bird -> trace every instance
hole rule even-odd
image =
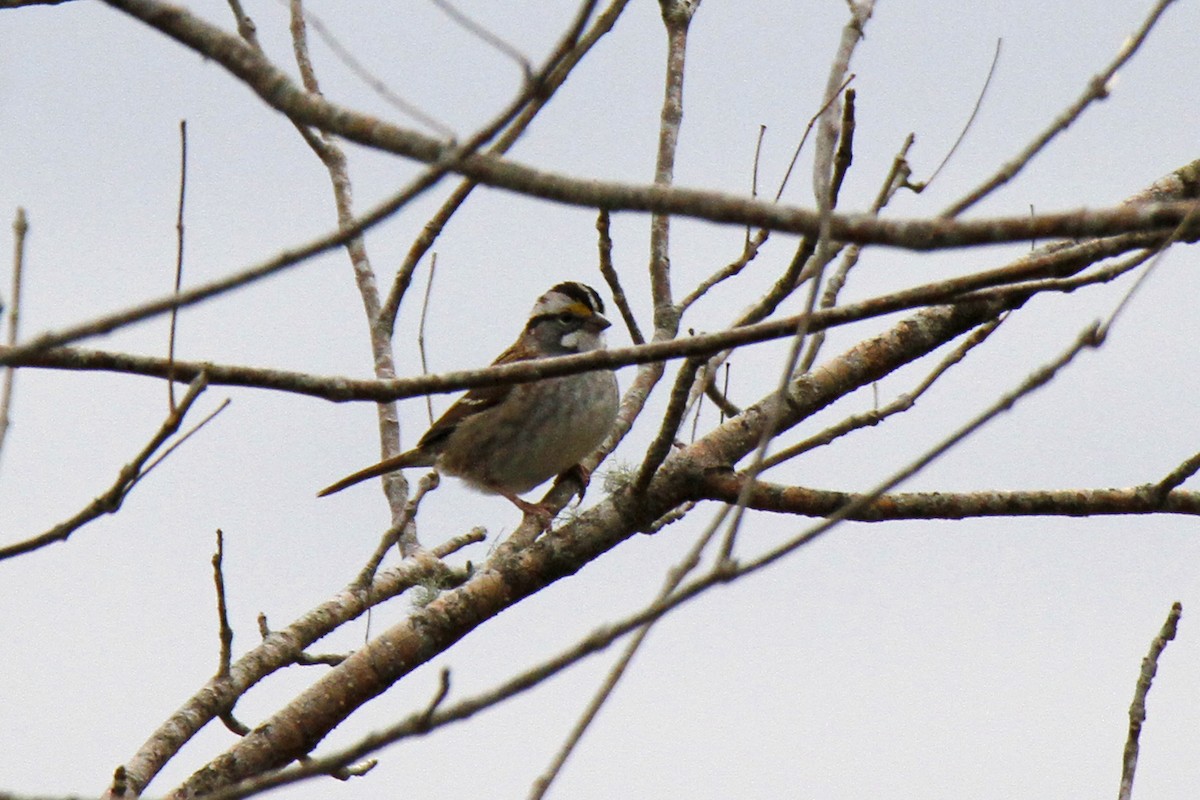
[[[588,476],[578,462],[602,443],[616,420],[619,398],[615,374],[610,370],[597,370],[525,383],[474,388],[461,397],[424,434],[414,448],[344,477],[317,493],[324,497],[363,481],[406,467],[431,467],[458,478],[476,490],[505,497],[525,513],[549,522],[552,510],[518,497],[555,476],[575,470],[585,488]],[[596,290],[582,282],[568,281],[556,284],[538,298],[517,340],[492,362],[493,366],[604,349],[604,332],[612,324],[604,316],[604,304]]]

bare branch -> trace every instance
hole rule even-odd
[[[390,329],[379,323],[381,305],[376,275],[367,252],[364,237],[360,234],[345,241],[345,247],[366,316],[375,377],[388,380],[396,376]],[[323,132],[320,141],[310,135],[304,137],[327,169],[333,190],[339,228],[352,227],[354,220],[352,200],[353,192],[344,152],[335,139]],[[304,12],[301,0],[289,0],[290,22],[294,56],[306,90],[319,94],[319,84],[309,55]],[[395,402],[378,404],[377,409],[381,459],[386,459],[400,453],[400,428],[397,408]],[[394,525],[401,519],[408,492],[407,480],[401,471],[386,476],[381,485]],[[403,547],[407,551],[415,551],[419,546],[414,528],[404,531]],[[309,133],[301,128],[301,134]]]
[[[29,227],[25,209],[18,207],[13,223],[14,247],[10,303],[7,325],[7,342],[9,347],[15,347],[19,334],[24,263],[25,241]],[[3,383],[0,387],[0,452],[2,452],[7,431],[10,425],[10,412],[15,381],[15,367],[9,366],[4,369]],[[0,303],[0,312],[4,308]]]
[[[361,571],[355,581],[356,586],[367,587],[373,579],[379,566],[389,550],[407,536],[415,543],[415,533],[409,533],[421,502],[428,493],[436,489],[439,484],[438,472],[430,471],[419,480],[418,487],[412,498],[406,502],[401,515],[384,534],[376,550]],[[409,555],[402,547],[401,556]]]
[[[233,637],[233,632],[228,620],[225,589],[223,574],[223,533],[221,529],[217,529],[216,536],[216,549],[212,558],[212,563],[216,592],[220,647],[219,662],[217,673],[217,678],[225,678],[229,677],[231,658],[231,649]]]
[[[1143,659],[1135,691],[1135,695],[1129,710],[1130,724],[1122,761],[1122,773],[1119,791],[1119,800],[1130,800],[1131,796],[1139,749],[1139,739],[1142,726],[1146,718],[1146,698],[1158,666],[1158,660],[1168,643],[1175,638],[1182,609],[1181,603],[1175,601],[1164,624],[1157,637],[1152,641],[1148,655]]]
[[[795,315],[707,334],[568,356],[540,359],[492,367],[382,381],[320,376],[270,369],[191,362],[175,362],[176,377],[186,379],[207,370],[212,384],[248,386],[292,392],[334,401],[387,401],[470,388],[532,381],[590,370],[660,362],[667,359],[710,354],[735,347],[792,336],[805,315]],[[813,311],[806,324],[810,332],[923,306],[985,298],[976,290],[1055,272],[1069,273],[1108,255],[1155,244],[1154,237],[1135,236],[1065,247],[1019,259],[1009,266],[913,288],[849,305]],[[26,358],[18,348],[0,348],[0,360],[28,367],[86,370],[106,370],[164,378],[167,362],[159,358],[74,348],[58,348]],[[1043,284],[1021,283],[992,290],[985,299],[1017,305],[1040,290],[1070,291],[1079,286],[1080,281],[1048,281]]]
[[[522,70],[527,80],[532,80],[533,71],[529,60],[517,49],[461,11],[447,0],[429,0],[438,8],[457,24],[464,29],[515,62]]]
[[[448,695],[450,688],[450,670],[444,666],[439,673],[439,686],[436,693],[418,720],[418,724],[428,727],[434,714]]]
[[[994,76],[1001,52],[1003,39],[998,37],[992,60],[983,84],[980,90],[968,119],[960,131],[958,136],[942,160],[926,180],[921,183],[918,190],[922,191],[934,181],[952,157],[968,133],[981,108],[988,89]]]
[[[865,413],[853,415],[798,443],[784,448],[763,459],[759,469],[760,473],[817,447],[826,445],[854,430],[877,425],[888,417],[906,411],[914,406],[916,402],[945,372],[964,358],[968,352],[988,338],[1005,318],[1001,317],[981,325],[974,331],[930,372],[912,391],[902,394],[891,403]]]
[[[298,3],[292,7],[301,14],[299,25],[303,26],[305,22],[313,28],[338,59],[355,75],[390,105],[413,120],[427,127],[448,140],[456,139],[455,131],[442,121],[402,97],[383,81],[377,77],[356,58],[351,50],[343,45],[320,18],[307,9],[301,9]],[[312,66],[305,53],[306,66],[301,69],[312,75]],[[292,29],[294,43],[297,23],[293,15]]]
[[[693,17],[700,4],[700,0],[660,0],[659,5],[667,36],[667,50],[664,98],[662,103],[654,180],[656,186],[670,186],[673,182],[675,160],[683,111],[683,84],[688,30]],[[673,302],[670,274],[669,247],[670,216],[657,212],[651,215],[650,230],[650,278],[654,315],[655,339],[672,337],[678,329],[678,311]]]
[[[1052,491],[1002,491],[897,493],[884,495],[858,508],[843,518],[864,522],[922,519],[954,520],[983,517],[1141,515],[1160,513],[1200,516],[1200,492],[1172,491],[1162,501],[1156,496],[1156,483],[1122,489],[1076,489]],[[747,507],[759,510],[825,518],[857,503],[864,495],[777,484],[758,480],[747,496]],[[727,470],[705,476],[700,498],[734,503],[746,483],[745,477]]]
[[[140,792],[158,772],[199,730],[226,710],[248,689],[270,674],[300,661],[305,648],[348,621],[356,618],[367,610],[423,582],[434,580],[449,571],[440,559],[484,538],[481,532],[474,531],[454,538],[379,574],[366,590],[350,587],[303,615],[286,628],[273,632],[260,644],[233,663],[227,680],[211,680],[159,727],[125,766],[129,784],[133,791]]]
[[[576,179],[535,169],[488,154],[473,153],[471,147],[460,148],[335,105],[296,86],[288,76],[240,40],[180,8],[151,0],[104,0],[223,65],[273,107],[299,123],[311,125],[359,143],[451,169],[482,183],[572,205],[697,217],[742,226],[749,224],[772,229],[817,234],[822,220],[816,212],[717,193],[662,186],[634,186],[605,181]],[[1135,231],[1175,229],[1191,204],[1179,203],[1018,218],[973,221],[864,219],[861,215],[833,215],[829,220],[829,237],[840,242],[877,243],[913,249],[930,249],[1046,238],[1083,238]],[[1200,221],[1190,223],[1183,238],[1200,236]]]
[[[1118,70],[1136,53],[1166,9],[1175,0],[1159,0],[1136,33],[1124,42],[1113,61],[1099,74],[1092,77],[1082,95],[1064,111],[1017,156],[1003,165],[996,173],[961,199],[942,212],[943,219],[955,217],[1016,176],[1052,139],[1065,130],[1093,103],[1107,98],[1112,80]]]
[[[1200,453],[1196,453],[1183,462],[1155,485],[1155,495],[1165,500],[1172,492],[1200,470]]]
[[[520,547],[502,543],[481,569],[459,587],[443,593],[405,619],[364,644],[339,667],[324,676],[205,769],[191,777],[182,791],[206,792],[268,769],[275,769],[308,752],[350,712],[459,639],[471,629],[587,563],[665,515],[687,499],[682,493],[705,471],[731,462],[752,448],[775,400],[773,395],[699,441],[673,454],[647,492],[641,495],[619,491],[546,536]],[[787,399],[788,413],[780,419],[780,425],[789,425],[881,374],[917,358],[1004,310],[991,303],[928,309],[889,332],[866,341],[843,356],[841,362],[800,378]],[[708,585],[730,573],[723,571]]]
[[[565,33],[541,70],[526,85],[525,89],[500,118],[508,126],[488,150],[488,154],[501,155],[516,142],[586,53],[610,30],[630,0],[614,0],[584,35],[580,35],[595,4],[592,0],[584,4],[571,28]],[[449,220],[477,185],[476,181],[468,178],[459,184],[424,227],[410,248],[396,274],[382,309],[380,325],[392,330],[401,303],[419,261],[431,247]],[[496,133],[500,128],[494,124],[486,130]],[[508,125],[510,111],[513,117]]]
[[[636,345],[645,343],[645,339],[635,318],[612,261],[612,251],[613,243],[610,236],[610,216],[608,211],[602,209],[598,215],[596,226],[598,233],[599,269],[609,287],[616,305],[625,323],[631,339]]]
[[[0,561],[32,551],[56,542],[66,541],[74,531],[103,515],[115,513],[120,507],[126,495],[146,473],[145,464],[171,435],[175,433],[191,406],[208,385],[202,372],[192,383],[176,410],[169,414],[154,436],[132,461],[123,466],[112,486],[73,516],[40,535],[0,548]]]
[[[425,332],[428,310],[430,302],[432,288],[436,273],[436,253],[434,253],[430,261],[430,268],[421,309],[417,338],[417,344],[422,374],[425,375],[429,374],[427,357],[425,345]],[[429,423],[431,427],[434,421],[431,396],[426,395],[426,404]]]
[[[176,226],[177,247],[173,289],[175,296],[179,294],[181,286],[184,257],[184,248],[185,236],[184,217],[186,193],[187,159],[187,134],[186,119],[179,122],[180,148],[180,171]],[[176,407],[173,363],[174,364],[178,307],[171,308],[170,317],[168,347],[168,373],[167,377],[169,408],[173,413]]]
[[[233,633],[228,618],[223,570],[223,533],[219,528],[216,533],[217,546],[212,559],[212,563],[216,593],[220,644],[218,669],[215,678],[217,680],[227,680],[230,674],[231,652]],[[220,713],[220,718],[227,729],[239,736],[245,736],[251,729],[236,718],[231,708]]]

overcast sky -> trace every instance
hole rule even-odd
[[[551,792],[554,797],[1091,798],[1115,794],[1131,696],[1140,662],[1174,600],[1183,601],[1183,621],[1151,691],[1136,796],[1191,799],[1200,785],[1200,528],[1193,518],[1160,516],[847,525],[769,570],[691,603],[658,627]],[[210,559],[217,527],[226,532],[226,575],[236,654],[254,646],[260,610],[279,628],[346,585],[374,548],[388,511],[374,486],[317,501],[315,490],[377,455],[375,407],[216,387],[199,402],[204,413],[229,396],[233,405],[138,485],[119,514],[90,524],[65,543],[0,564],[0,791],[92,794],[216,670],[217,642]],[[329,231],[336,222],[326,174],[291,126],[220,68],[97,1],[0,11],[0,220],[29,211],[22,332],[31,337],[171,290],[180,120],[189,128],[186,285],[214,279]],[[852,65],[859,102],[855,159],[841,207],[866,209],[906,134],[915,132],[914,177],[926,178],[958,136],[1003,39],[993,84],[969,136],[930,190],[897,197],[892,216],[933,215],[995,171],[1080,94],[1149,12],[1149,2],[880,2]],[[903,487],[930,490],[1124,487],[1157,480],[1200,448],[1196,418],[1197,252],[1177,247],[1161,263],[1103,346]],[[766,125],[760,176],[774,188],[821,94],[845,18],[844,3],[706,0],[693,22],[676,180],[687,186],[746,193],[758,126]],[[1112,205],[1200,154],[1198,2],[1179,0],[1100,102],[974,216]],[[593,212],[480,189],[439,238],[427,344],[434,371],[485,365],[511,341],[537,295],[561,279],[599,285]],[[45,531],[102,492],[162,422],[167,394],[160,380],[22,369],[0,465],[0,545]],[[650,537],[640,536],[485,625],[354,716],[326,742],[340,745],[424,706],[442,665],[453,668],[453,699],[489,686],[651,599],[714,510]],[[608,653],[473,721],[386,750],[372,775],[346,784],[322,780],[289,790],[291,798],[524,797],[611,663]],[[775,481],[851,491],[872,486],[1064,350],[1085,325],[1113,309],[1128,283],[1033,301],[908,415],[769,473]],[[656,3],[636,0],[511,154],[517,161],[573,175],[645,183],[652,179],[666,45]],[[180,315],[178,357],[366,377],[372,367],[361,306],[344,253],[334,253]],[[462,137],[491,117],[521,85],[518,66],[422,0],[387,4],[311,2],[309,6],[376,77]],[[1004,262],[1026,245],[924,256],[870,249],[847,287],[848,300]],[[483,524],[492,543],[520,521],[511,505],[448,480],[422,507],[422,540],[429,545]],[[535,62],[544,57],[574,12],[575,2],[458,3]],[[683,221],[673,227],[671,261],[680,295],[741,251],[740,229]],[[717,330],[776,277],[795,241],[778,235],[731,292],[695,306],[683,328]],[[641,318],[649,320],[646,216],[619,213],[613,223],[616,264]],[[385,283],[442,197],[444,186],[368,234],[368,250]],[[336,101],[420,128],[385,102],[316,39],[311,49],[326,94]],[[416,174],[411,163],[349,147],[357,209],[367,209]],[[749,404],[773,386],[781,349],[764,346],[734,355],[730,395]],[[318,674],[295,668],[269,679],[238,704],[239,717],[254,726]],[[159,795],[232,743],[232,734],[210,724],[149,788]],[[291,71],[284,4],[247,1],[266,52]],[[166,321],[159,318],[84,345],[164,354]],[[798,531],[805,521],[752,513],[741,539],[752,551]],[[395,349],[400,374],[418,373],[416,301],[402,308]],[[864,391],[797,429],[790,442],[873,402]],[[615,460],[633,460],[658,427],[648,412]],[[427,425],[424,400],[401,404],[406,444]],[[347,625],[315,650],[350,650],[364,637],[364,622]],[[873,322],[831,334],[826,358],[886,323]],[[811,207],[809,167],[804,161],[783,200]],[[923,372],[907,368],[878,387],[884,400],[910,388]],[[373,631],[403,617],[410,601],[402,597],[376,611]],[[230,28],[224,2],[191,0],[191,10]],[[8,261],[2,262],[0,296],[8,300]],[[482,561],[490,543],[456,557]]]

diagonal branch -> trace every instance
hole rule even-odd
[[[545,66],[528,80],[524,91],[509,108],[516,116],[487,152],[496,155],[504,154],[520,137],[567,78],[573,69],[600,39],[609,32],[630,0],[613,0],[609,7],[601,13],[586,34],[579,35],[596,3],[585,3],[571,26],[547,60]],[[399,308],[419,261],[431,247],[450,219],[479,183],[468,178],[459,184],[423,228],[421,233],[413,243],[397,271],[381,312],[379,324],[389,331],[393,329]]]
[[[40,535],[0,548],[0,560],[14,557],[69,538],[74,531],[105,514],[112,514],[119,510],[127,494],[148,471],[147,463],[169,438],[175,434],[191,406],[208,385],[202,372],[191,384],[188,391],[175,409],[170,412],[154,436],[131,461],[121,468],[116,479],[109,489],[97,497],[73,516]]]
[[[1139,751],[1139,739],[1142,726],[1146,718],[1146,698],[1157,670],[1159,658],[1169,642],[1175,638],[1182,611],[1182,604],[1175,601],[1162,628],[1151,644],[1149,652],[1143,660],[1136,685],[1134,698],[1129,710],[1129,728],[1122,763],[1122,773],[1119,790],[1119,800],[1130,800]]]
[[[204,793],[282,765],[311,752],[318,742],[351,713],[490,618],[590,562],[676,507],[705,472],[734,462],[756,445],[764,420],[776,416],[785,427],[833,402],[843,394],[927,353],[1005,310],[994,302],[927,309],[888,332],[865,341],[821,369],[799,379],[785,400],[789,411],[778,415],[770,406],[777,401],[773,395],[699,441],[672,454],[644,494],[619,490],[554,532],[520,548],[503,543],[483,567],[461,586],[446,592],[361,647],[225,753],[191,777],[179,791],[188,794]]]
[[[336,402],[357,401],[383,402],[434,393],[444,393],[470,388],[525,382],[597,369],[652,363],[681,357],[709,355],[726,349],[792,336],[802,322],[812,332],[923,306],[979,299],[1017,305],[1040,291],[1074,291],[1083,279],[1026,283],[994,289],[986,294],[967,295],[973,290],[1047,271],[1047,264],[1084,266],[1098,258],[1094,248],[1080,245],[1081,252],[1064,249],[1055,257],[1018,262],[1014,267],[921,286],[853,304],[813,311],[806,322],[801,314],[713,333],[640,345],[515,363],[499,366],[401,378],[386,381],[314,375],[274,369],[183,361],[174,362],[174,375],[182,381],[207,371],[211,384],[245,386],[296,393]],[[78,348],[55,348],[27,357],[21,348],[0,348],[0,362],[29,367],[78,370],[100,370],[166,378],[169,364],[161,358]],[[1137,238],[1119,243],[1119,249],[1138,246],[1142,240]]]
[[[1112,80],[1116,73],[1135,54],[1166,9],[1174,0],[1159,0],[1143,22],[1137,32],[1123,43],[1117,55],[1101,73],[1092,77],[1083,93],[1020,153],[1001,167],[996,173],[967,195],[942,212],[942,216],[948,218],[955,217],[1016,176],[1051,140],[1064,131],[1093,103],[1107,98]]]
[[[232,664],[227,679],[213,678],[155,731],[125,766],[128,784],[133,792],[140,792],[175,754],[203,727],[233,705],[240,696],[268,675],[299,661],[306,648],[346,622],[356,618],[369,609],[423,582],[448,575],[450,569],[440,560],[469,545],[483,540],[482,533],[475,531],[432,547],[428,553],[408,560],[376,576],[366,590],[351,586],[305,614],[283,629],[270,632],[261,643]]]

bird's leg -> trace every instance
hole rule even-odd
[[[535,517],[539,522],[543,530],[549,529],[554,516],[553,510],[545,504],[537,503],[531,503],[511,493],[503,493],[503,495],[526,515]]]

